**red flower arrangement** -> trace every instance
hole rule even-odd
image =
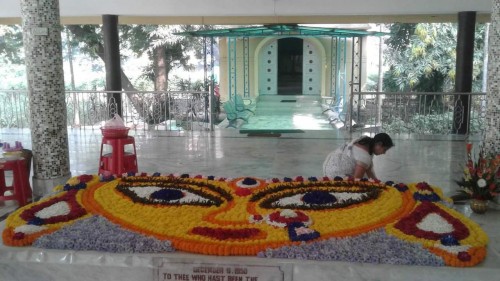
[[[260,234],[260,230],[255,228],[235,229],[216,228],[206,227],[195,227],[192,231],[193,234],[195,234],[213,238],[218,240],[239,239],[245,239],[252,238]]]
[[[467,143],[466,147],[467,151],[467,159],[466,166],[464,169],[464,174],[461,180],[456,182],[461,188],[460,192],[469,196],[473,199],[482,200],[491,200],[500,194],[500,154],[496,155],[485,155],[484,151],[481,148],[476,160],[472,152],[473,146],[471,143]]]

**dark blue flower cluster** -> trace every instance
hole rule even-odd
[[[64,185],[63,189],[64,191],[75,190],[85,189],[87,187],[86,183],[81,183],[81,182],[75,185],[70,185],[68,184]]]
[[[445,246],[457,246],[461,244],[459,242],[453,235],[449,234],[448,235],[444,235],[441,239],[441,244]]]
[[[324,191],[312,191],[307,193],[302,197],[302,201],[305,203],[313,205],[317,205],[330,204],[334,203],[337,201],[336,197],[331,194],[330,192]]]
[[[437,194],[433,192],[430,194],[422,194],[418,192],[416,192],[413,194],[413,198],[418,201],[425,201],[436,202],[441,201],[441,199]]]
[[[243,185],[253,185],[257,184],[257,181],[256,180],[252,178],[246,177],[242,182]]]
[[[163,189],[156,191],[151,194],[151,199],[157,199],[167,201],[178,200],[184,197],[184,195],[182,191],[181,190],[171,189]]]
[[[28,221],[28,224],[31,225],[35,225],[40,226],[45,224],[45,222],[42,218],[36,217],[35,216],[32,220]]]

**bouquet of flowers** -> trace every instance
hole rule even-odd
[[[486,156],[481,148],[476,160],[472,153],[473,145],[469,142],[466,147],[467,151],[467,161],[463,177],[460,181],[456,181],[461,188],[460,192],[464,193],[473,199],[482,200],[490,200],[500,194],[500,154],[495,156],[494,155]]]

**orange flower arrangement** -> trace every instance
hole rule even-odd
[[[425,183],[418,183],[409,185],[338,178],[299,177],[267,180],[249,177],[231,179],[199,176],[154,175],[129,176],[101,183],[96,176],[81,176],[70,179],[62,191],[41,201],[27,205],[10,215],[3,233],[4,244],[15,246],[28,246],[42,236],[57,235],[59,230],[97,215],[129,231],[161,241],[169,241],[176,250],[212,255],[257,255],[269,251],[283,251],[313,243],[332,243],[340,239],[353,239],[361,235],[387,235],[409,245],[419,244],[426,254],[437,256],[444,264],[452,266],[472,266],[483,260],[486,254],[487,236],[476,223],[441,204],[445,199],[440,190]]]

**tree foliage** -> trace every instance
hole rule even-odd
[[[452,91],[454,87],[456,63],[457,29],[457,23],[430,23],[408,24],[399,23],[387,26],[391,34],[386,40],[385,63],[390,66],[389,71],[384,74],[384,87],[386,91],[396,91],[439,92]],[[479,90],[482,77],[484,38],[485,25],[476,25],[473,77],[474,90]]]
[[[0,25],[0,57],[4,62],[8,62],[14,64],[20,64],[24,58],[23,49],[22,31],[20,25]]]
[[[197,27],[189,25],[129,25],[120,27],[124,46],[129,48],[139,56],[145,54],[147,55],[151,63],[143,70],[143,76],[153,81],[155,86],[155,90],[168,90],[169,75],[173,69],[182,68],[185,70],[192,70],[194,66],[189,63],[190,58],[189,51],[196,50],[198,45],[196,38],[175,35],[175,33],[195,30]]]

